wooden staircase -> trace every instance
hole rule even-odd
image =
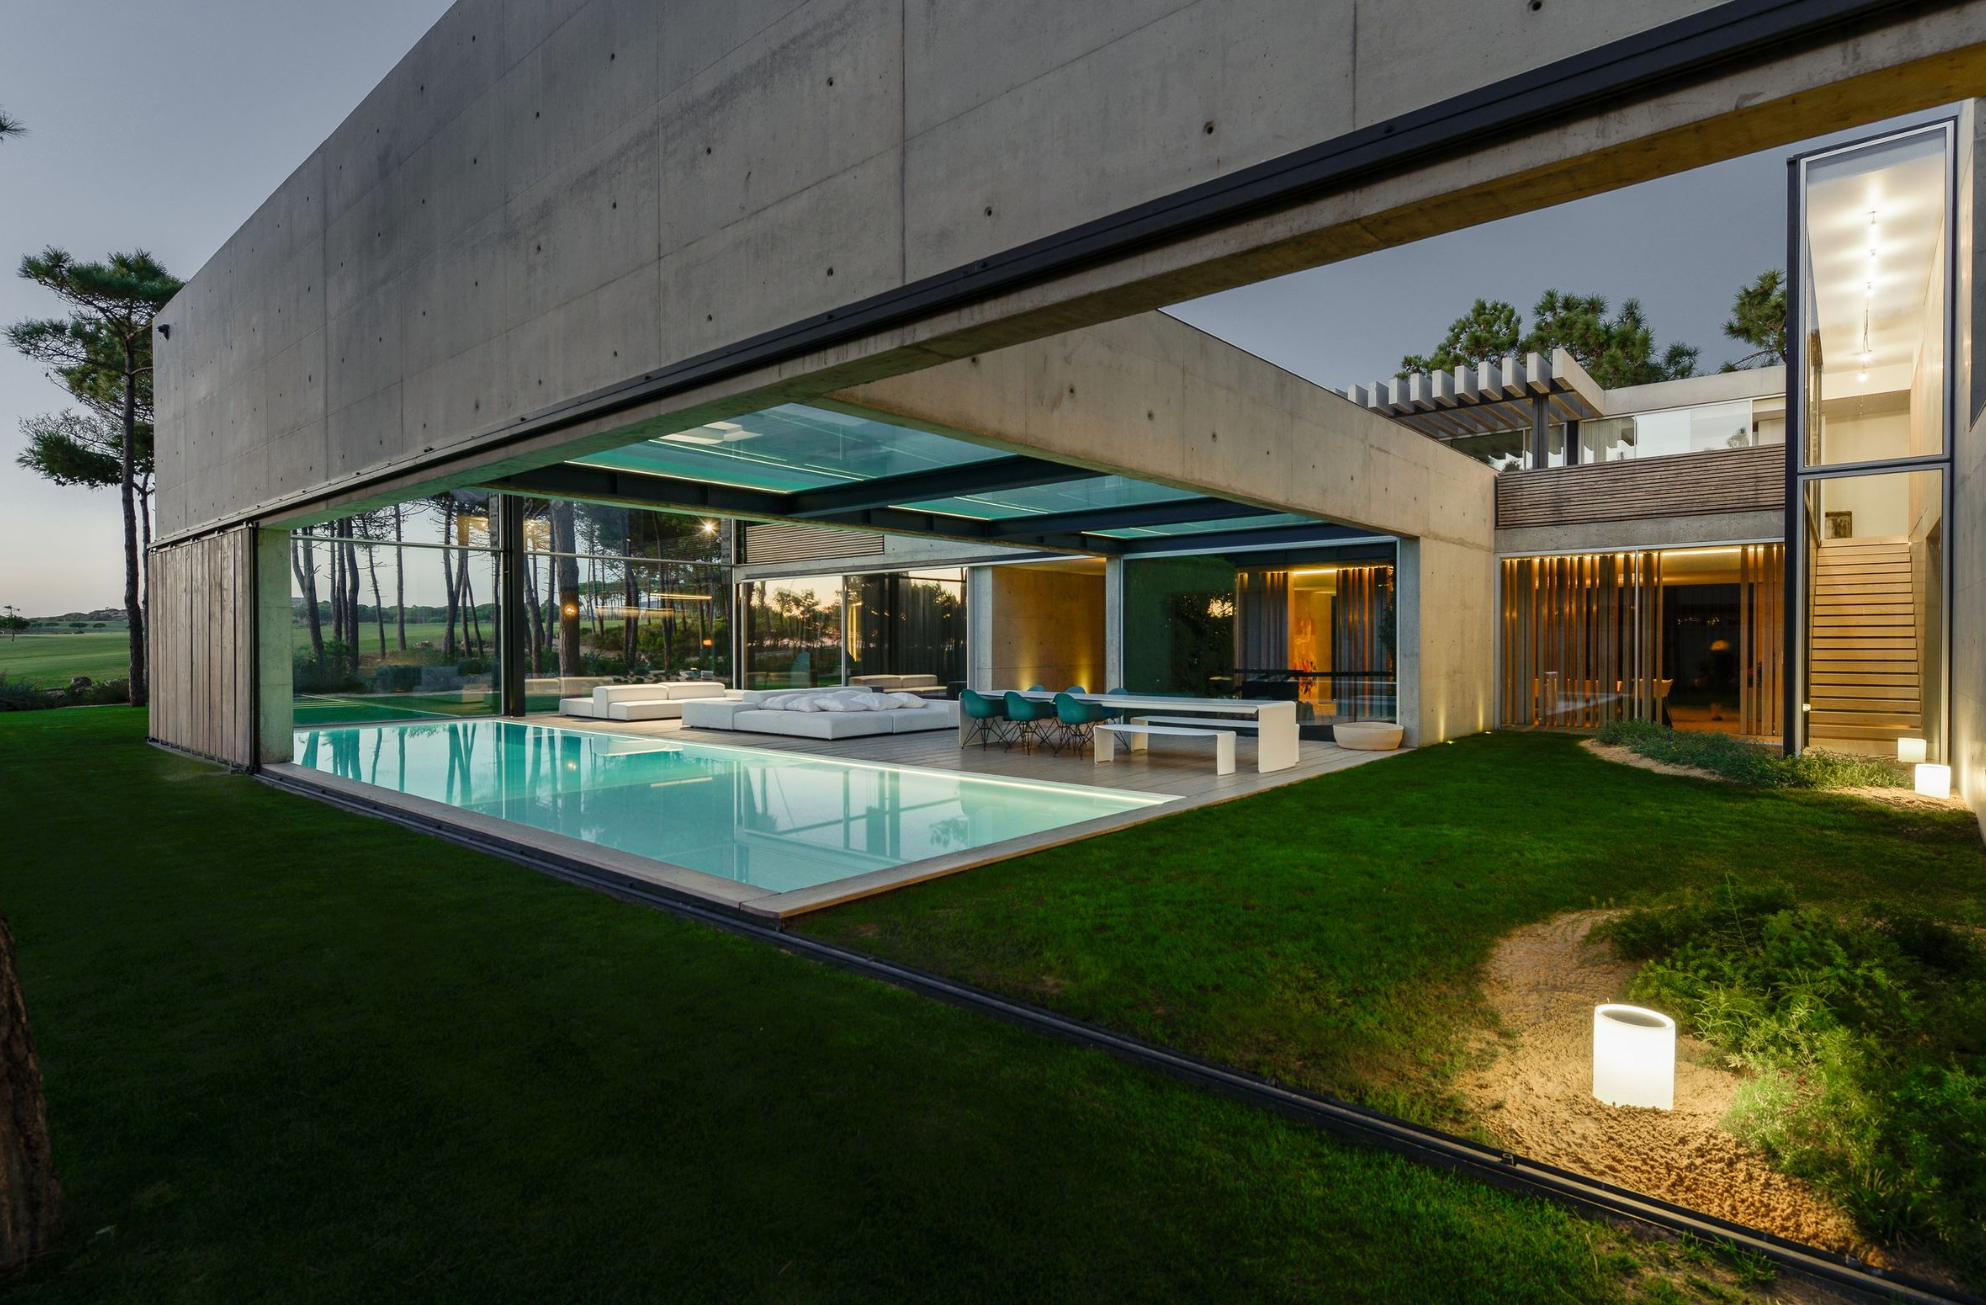
[[[1818,743],[1840,739],[1850,750],[1867,751],[1885,741],[1922,734],[1922,696],[1910,541],[1899,536],[1822,541],[1817,552],[1809,688],[1809,738]]]

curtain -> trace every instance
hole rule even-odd
[[[1238,668],[1251,671],[1288,669],[1291,597],[1288,571],[1244,571],[1237,574],[1236,660]]]

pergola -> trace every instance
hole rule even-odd
[[[1350,400],[1443,442],[1472,436],[1527,431],[1531,466],[1546,466],[1547,430],[1553,422],[1569,427],[1604,414],[1604,390],[1567,351],[1558,347],[1548,356],[1533,352],[1521,359],[1514,355],[1448,371],[1412,374],[1343,391]],[[1578,440],[1566,439],[1567,462],[1577,461]]]

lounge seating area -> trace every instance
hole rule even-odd
[[[587,695],[560,698],[560,715],[603,721],[630,722],[680,720],[684,727],[828,739],[956,728],[958,704],[908,691],[885,692],[873,686],[835,686],[821,689],[733,690],[716,681],[666,681],[647,683],[599,683]]]

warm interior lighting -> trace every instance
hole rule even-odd
[[[1673,1019],[1654,1011],[1618,1004],[1603,1004],[1595,1007],[1593,1051],[1593,1095],[1605,1104],[1670,1110],[1674,1103],[1675,1027]]]
[[[1914,765],[1925,763],[1927,756],[1927,741],[1922,738],[1903,737],[1897,740],[1897,760],[1904,764]]]
[[[1951,768],[1947,765],[1928,763],[1919,763],[1914,766],[1913,772],[1915,793],[1942,800],[1951,797]]]
[[[716,522],[707,520],[701,523],[701,530],[704,535],[713,535],[717,533],[718,527]]]
[[[564,617],[569,618],[576,618],[579,614],[580,608],[576,602],[568,602],[561,605],[561,612]]]

